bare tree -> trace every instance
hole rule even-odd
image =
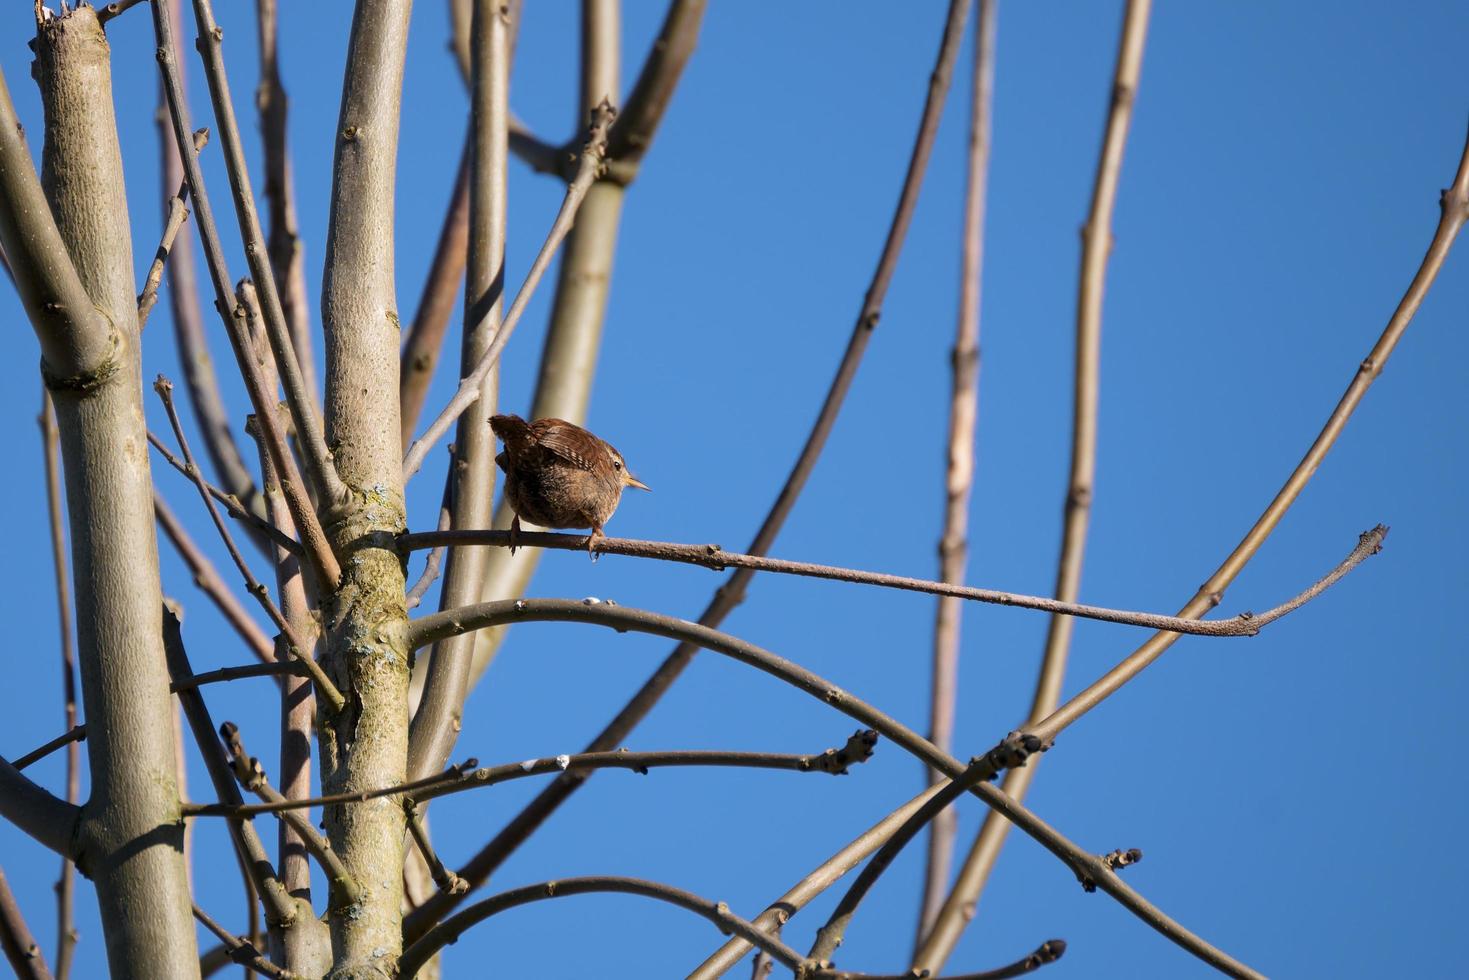
[[[1206,618],[1304,490],[1406,331],[1469,215],[1469,144],[1464,149],[1418,272],[1317,436],[1245,536],[1177,613],[1114,608],[1079,601],[1098,448],[1103,299],[1125,149],[1143,71],[1151,2],[1126,2],[1077,277],[1070,464],[1054,589],[1047,596],[965,585],[979,383],[980,290],[997,23],[995,0],[950,0],[887,234],[823,403],[758,531],[746,549],[509,529],[510,505],[493,506],[500,358],[542,290],[554,294],[529,415],[586,420],[624,206],[697,45],[706,11],[703,0],[671,0],[652,48],[623,85],[619,0],[583,0],[576,133],[562,144],[538,137],[511,113],[510,75],[522,4],[452,0],[453,44],[471,103],[457,177],[422,297],[405,329],[397,308],[395,198],[410,2],[358,0],[351,21],[328,201],[319,317],[325,356],[318,383],[304,253],[274,0],[258,0],[260,162],[250,162],[228,68],[234,65],[210,1],[127,0],[100,8],[36,6],[35,73],[45,120],[39,173],[16,116],[16,93],[0,82],[0,247],[39,344],[66,699],[65,733],[0,766],[0,814],[62,859],[55,976],[69,973],[73,866],[94,884],[114,977],[198,977],[233,961],[268,977],[411,977],[438,971],[440,950],[489,917],[527,903],[607,891],[662,901],[702,917],[730,936],[692,975],[718,977],[757,951],[756,976],[776,965],[806,978],[864,977],[832,962],[866,895],[912,839],[931,831],[911,975],[938,976],[970,921],[1011,826],[1040,843],[1089,891],[1099,891],[1199,960],[1233,977],[1262,975],[1190,929],[1123,879],[1139,849],[1095,853],[1024,805],[1041,753],[1185,636],[1252,637],[1305,606],[1383,547],[1380,524],[1320,561],[1321,576],[1264,610]],[[929,166],[954,80],[969,78],[967,177],[937,580],[770,556],[832,433],[886,305]],[[919,761],[927,784],[754,916],[667,882],[598,874],[534,882],[482,897],[483,886],[598,770],[699,766],[846,774],[881,742]],[[495,765],[454,763],[467,700],[513,624],[575,622],[675,641],[665,660],[582,751]],[[921,735],[871,700],[721,627],[757,573],[800,576],[937,596],[929,731]],[[623,744],[702,650],[760,671],[860,725],[845,744],[819,752],[627,751]],[[1050,618],[1040,674],[1022,726],[956,757],[960,615],[968,602],[1043,612]],[[110,23],[150,15],[158,69],[165,233],[139,286],[111,82]],[[530,598],[526,590],[546,548],[729,570],[696,621],[598,599]],[[159,526],[254,662],[196,673],[176,601],[165,597],[155,528]],[[438,853],[426,816],[430,801],[516,780],[550,778],[514,818],[484,834],[468,859]],[[506,250],[512,156],[560,183],[563,199],[534,259],[507,297]],[[223,925],[189,881],[187,826],[221,819],[248,898],[245,929]],[[169,379],[153,383],[168,430],[148,432],[141,337],[155,303],[166,290],[198,452]],[[1148,630],[1150,639],[1068,700],[1063,682],[1078,619]],[[278,719],[231,721],[209,708],[217,683],[248,678],[278,686]],[[0,873],[0,941],[19,976],[53,976]],[[180,470],[194,486],[220,547],[202,545],[154,487],[155,464]],[[862,865],[805,952],[781,934],[787,920]],[[189,802],[181,786],[179,711],[209,775],[211,802]],[[1036,938],[1022,957],[975,976],[1015,976],[1059,959],[1066,942]],[[64,746],[71,761],[66,791],[54,794],[21,770]],[[416,475],[423,498],[440,502],[438,529],[409,530],[408,487]],[[207,128],[192,116],[185,67],[192,46],[211,110]],[[965,850],[953,809],[965,796],[979,799],[985,820]],[[222,219],[223,190],[205,185],[204,152],[220,154],[235,222]],[[246,738],[267,727],[281,736],[275,765],[250,755]],[[458,362],[442,353],[461,277],[464,291]],[[445,484],[427,487],[425,463],[453,432]],[[458,383],[445,405],[434,404],[430,382],[447,360]],[[190,235],[201,245],[217,323],[200,297]],[[251,412],[231,414],[221,374],[238,375]],[[210,366],[207,333],[225,333],[234,363]],[[81,802],[79,745],[84,746],[89,795]],[[200,954],[195,919],[218,941]],[[966,75],[961,54],[971,24],[973,60]],[[437,586],[436,611],[416,608]],[[273,852],[261,830],[278,821]],[[242,251],[249,274],[228,265]]]

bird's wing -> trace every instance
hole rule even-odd
[[[584,456],[585,442],[576,438],[577,430],[564,421],[558,425],[542,425],[541,422],[556,422],[560,420],[538,420],[531,425],[532,435],[537,445],[552,453],[560,459],[580,469],[590,471],[594,469],[593,461]]]

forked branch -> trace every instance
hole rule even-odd
[[[952,780],[974,775],[971,767],[936,749],[932,743],[863,700],[794,663],[733,636],[701,625],[647,611],[587,600],[525,599],[483,603],[457,611],[453,628],[465,631],[514,622],[555,621],[597,625],[623,632],[646,633],[692,643],[765,672],[867,726]],[[1256,978],[1260,975],[1184,928],[1125,884],[1105,860],[1075,844],[988,782],[977,782],[969,791],[1056,855],[1080,879],[1105,891],[1141,920],[1195,956],[1233,976]],[[474,876],[461,871],[460,875],[474,881]]]
[[[470,372],[464,376],[453,397],[420,438],[408,450],[403,461],[403,478],[406,483],[419,469],[428,451],[448,430],[458,417],[480,398],[480,385],[496,363],[556,251],[573,224],[578,208],[602,170],[605,158],[607,132],[616,114],[610,103],[603,103],[594,111],[588,138],[581,156],[576,178],[569,184],[561,207],[548,235],[493,342]]]

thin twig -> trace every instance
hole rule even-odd
[[[238,818],[228,821],[228,829],[243,873],[252,889],[266,907],[269,921],[274,924],[290,921],[294,916],[293,906],[253,824]],[[217,798],[224,805],[239,806],[243,801],[222,748],[214,735],[212,718],[202,696],[196,686],[181,688],[179,702],[204,762]],[[163,612],[163,636],[170,677],[176,683],[185,683],[195,678],[182,637],[181,625],[176,610],[165,601]]]
[[[442,545],[431,550],[426,561],[425,566],[419,578],[405,594],[405,608],[410,611],[418,606],[427,592],[439,575],[443,559],[447,551],[448,545]],[[437,526],[438,531],[446,531],[451,528],[453,520],[453,503],[454,480],[445,480]],[[450,471],[454,469],[454,447],[452,443],[448,448],[451,456]]]
[[[138,299],[138,326],[140,332],[144,329],[156,301],[164,269],[173,249],[174,243],[187,217],[188,180],[180,180],[177,191],[168,199],[165,224],[155,256],[146,275],[143,289]],[[202,128],[194,132],[194,150],[201,153],[208,140],[209,133],[207,128]]]
[[[0,867],[0,946],[19,980],[51,980],[52,976],[46,965],[44,954],[32,936],[8,883],[4,871]]]
[[[258,215],[222,56],[222,31],[215,22],[210,0],[194,0],[193,5],[198,33],[197,44],[203,63],[219,134],[246,259],[261,300],[261,310],[287,404],[294,424],[305,470],[324,507],[343,503],[350,493],[337,472],[325,439],[314,392],[307,388],[278,289],[270,253]],[[256,405],[257,414],[264,414],[264,406]]]
[[[720,569],[728,567],[781,573],[913,591],[1121,624],[1168,630],[1183,634],[1220,637],[1253,636],[1269,624],[1304,605],[1380,549],[1388,528],[1381,525],[1362,534],[1350,555],[1304,592],[1262,613],[1245,612],[1226,619],[1203,620],[1099,607],[1054,599],[845,568],[722,551],[718,545],[694,545],[615,538],[600,538],[594,547],[600,553],[671,561]],[[450,530],[401,535],[400,544],[406,551],[443,544],[509,546],[511,540],[507,531]],[[586,551],[590,540],[586,535],[543,532],[520,532],[518,545]],[[411,636],[421,629],[432,616],[419,619],[410,629]]]
[[[468,890],[468,883],[446,868],[432,846],[419,806],[411,801],[405,801],[405,815],[410,833],[426,865],[434,882],[440,890],[454,894],[460,894]]]
[[[216,816],[240,817],[289,810],[362,802],[389,796],[425,803],[444,796],[528,777],[577,770],[616,768],[646,774],[646,769],[670,767],[721,767],[754,768],[845,775],[850,766],[868,760],[876,740],[876,733],[865,729],[855,734],[841,749],[828,749],[818,754],[795,754],[690,750],[639,752],[622,751],[551,756],[480,768],[473,759],[435,775],[389,787],[358,793],[345,793],[315,798],[231,807],[212,805],[187,805],[182,809],[185,817]]]
[[[458,417],[480,398],[480,385],[496,363],[557,249],[571,227],[581,203],[601,171],[605,157],[607,132],[616,114],[610,103],[603,103],[593,114],[587,142],[582,153],[576,178],[569,184],[560,209],[549,233],[494,340],[471,372],[464,376],[455,394],[419,439],[414,442],[405,455],[403,470],[405,483],[416,473],[431,446],[445,434]]]
[[[433,929],[405,950],[399,962],[400,977],[408,980],[442,948],[455,942],[469,928],[503,911],[532,902],[577,895],[612,892],[640,895],[679,906],[706,918],[726,933],[733,933],[768,951],[786,966],[795,969],[802,965],[802,958],[793,948],[759,930],[746,920],[732,913],[724,902],[712,902],[686,891],[662,883],[616,876],[590,876],[543,882],[511,890],[476,903]]]
[[[272,456],[281,474],[283,490],[302,538],[305,554],[324,589],[335,589],[341,578],[341,568],[329,544],[273,408],[276,404],[275,393],[265,387],[242,325],[236,318],[229,274],[197,158],[185,151],[190,146],[188,112],[177,67],[178,59],[171,21],[169,0],[153,0],[152,7],[159,62],[169,113],[194,202],[197,225],[215,291],[216,301],[255,411],[262,421]]]
[[[509,622],[573,622],[606,627],[616,631],[645,633],[692,643],[769,674],[867,726],[952,780],[968,776],[990,760],[965,765],[877,708],[801,666],[729,634],[694,623],[648,611],[587,600],[553,599],[523,599],[483,603],[457,611],[457,617],[443,617],[445,626],[463,632]],[[1193,934],[1126,885],[1105,861],[1074,843],[990,783],[981,781],[968,790],[1056,855],[1077,877],[1105,891],[1141,920],[1198,958],[1235,976],[1257,978],[1259,974]],[[420,922],[432,915],[436,904],[431,900],[414,913]],[[473,884],[482,869],[468,866],[458,871]],[[413,926],[405,921],[405,932]]]
[[[296,830],[306,848],[320,863],[327,876],[332,897],[331,908],[341,909],[356,903],[360,897],[360,887],[327,841],[296,808],[287,807],[275,811]],[[219,733],[230,759],[232,771],[242,787],[268,803],[294,803],[285,799],[270,784],[258,759],[248,754],[243,746],[238,727],[227,721],[220,725]],[[243,812],[244,806],[231,808]]]
[[[1452,245],[1469,216],[1469,137],[1465,140],[1454,182],[1440,197],[1441,216],[1426,253],[1403,298],[1308,450],[1246,535],[1178,614],[1193,619],[1218,606],[1223,594],[1258,551],[1310,481],[1406,331],[1443,264]],[[1034,720],[1017,735],[1047,746],[1056,736],[1119,690],[1172,646],[1179,634],[1164,631],[1150,638],[1094,683],[1043,718]],[[981,888],[1006,829],[997,824],[991,832],[978,841],[959,877],[962,884],[971,863]],[[961,892],[957,885],[949,900],[961,912],[968,894],[978,894],[972,886]],[[936,931],[933,940],[937,952],[945,952],[938,944],[943,941]],[[915,965],[938,961],[920,958]]]
[[[309,669],[299,660],[292,659],[283,661],[274,659],[269,662],[220,668],[191,676],[187,679],[174,681],[170,687],[171,691],[177,692],[216,683],[265,676],[287,676],[310,677]]]
[[[846,930],[860,903],[875,883],[914,836],[940,814],[945,812],[976,783],[983,780],[983,769],[973,762],[961,777],[949,780],[940,775],[937,781],[945,785],[907,819],[882,846],[844,894],[825,924],[818,931],[808,956],[819,961],[829,960],[842,941]]]
[[[63,747],[84,741],[86,737],[86,724],[74,725],[61,735],[10,762],[11,766],[18,771],[23,770]]]
[[[111,20],[146,0],[117,0],[116,2],[109,3],[97,10],[98,22],[104,25]]]
[[[805,485],[825,445],[879,318],[917,202],[961,43],[968,7],[968,0],[951,0],[904,181],[885,243],[837,371],[804,446],[747,552],[756,555],[768,552]],[[585,776],[565,776],[557,780],[516,815],[473,859],[474,873],[465,876],[476,886],[583,784]],[[588,745],[588,751],[605,751],[621,745],[688,665],[698,648],[681,642],[610,722]],[[717,626],[742,600],[753,571],[739,569],[717,590],[698,621],[707,626]],[[432,921],[452,907],[452,900],[438,895],[410,917],[410,922]]]
[[[45,392],[40,416],[53,569],[56,589],[65,723],[69,732],[78,727],[77,693],[77,671],[69,576],[67,566],[65,525],[63,511],[60,466],[59,434],[50,393]],[[78,935],[74,922],[75,863],[68,857],[63,857],[57,886],[57,932],[56,977],[60,980],[68,978]],[[74,805],[80,800],[80,739],[67,741],[66,774],[66,800]]]
[[[1068,944],[1062,939],[1052,939],[1043,943],[1033,951],[1015,962],[992,970],[961,974],[949,974],[934,980],[1007,980],[1030,973],[1061,958]],[[810,973],[812,980],[913,980],[917,976],[927,976],[927,974],[915,974],[911,971],[903,974],[881,975],[858,973],[836,970],[818,969]]]
[[[176,249],[169,262],[169,300],[178,355],[190,402],[204,445],[221,483],[242,502],[251,513],[263,517],[264,511],[251,472],[242,459],[233,428],[233,415],[226,407],[206,334],[198,287],[194,250],[185,229],[185,243]],[[167,208],[180,185],[187,185],[187,175],[167,107],[167,87],[160,78],[156,117],[161,161],[161,191]],[[177,5],[169,8],[170,25],[177,34],[182,30],[182,17]],[[185,63],[175,65],[180,91],[188,84]],[[252,531],[251,540],[258,547],[265,547],[260,535]]]
[[[302,545],[292,537],[286,534],[265,519],[256,515],[244,508],[237,496],[205,481],[205,486],[209,495],[222,505],[230,516],[263,535],[276,545],[298,555],[303,553]],[[158,436],[150,431],[148,437],[150,445],[163,456],[166,462],[184,476],[193,478],[187,467],[162,441]]]
[[[781,929],[793,916],[886,842],[899,827],[942,788],[945,783],[931,786],[883,818],[797,882],[752,921],[758,928],[774,933]],[[752,947],[737,937],[729,940],[688,975],[688,980],[716,980],[733,967]]]
[[[1098,432],[1102,308],[1107,267],[1113,244],[1112,227],[1121,167],[1139,81],[1152,0],[1129,0],[1118,42],[1107,123],[1096,167],[1090,209],[1082,232],[1082,253],[1077,288],[1071,458],[1054,592],[1056,600],[1075,601],[1079,596],[1095,481]],[[951,895],[936,909],[941,890],[928,893],[925,911],[929,922],[944,933],[941,940],[929,942],[921,930],[915,952],[915,964],[937,973],[973,915],[972,909],[983,886],[978,859],[981,839],[1004,831],[1003,822],[987,817]],[[1050,713],[1059,701],[1075,624],[1072,617],[1052,615],[1029,717],[1032,722]],[[1024,799],[1037,769],[1034,765],[1008,773],[1003,788],[1017,799]],[[994,842],[988,861],[997,853],[1002,839]]]
[[[255,946],[246,940],[237,937],[224,928],[196,904],[193,904],[193,914],[208,930],[221,940],[229,951],[229,958],[234,962],[244,965],[276,980],[299,980],[298,975],[290,972],[266,959]]]
[[[993,0],[978,0],[973,60],[966,192],[961,254],[960,299],[955,341],[951,353],[951,394],[946,461],[943,525],[938,548],[941,581],[955,584],[964,582],[968,553],[968,518],[974,478],[980,351],[979,347],[984,228],[990,149],[997,3]],[[928,737],[941,749],[951,753],[957,696],[962,602],[954,597],[941,597],[936,604]],[[947,892],[957,821],[953,809],[943,809],[933,820],[929,834],[917,936],[921,940]],[[927,772],[930,783],[938,781],[937,773]]]
[[[316,703],[310,680],[286,676],[281,686],[281,731],[279,762],[282,794],[288,799],[304,798],[310,794],[313,732]],[[299,558],[282,549],[276,549],[274,561],[278,593],[282,596],[282,613],[303,637],[320,632],[312,617]],[[292,826],[282,821],[278,829],[278,852],[282,882],[292,897],[309,906],[311,899],[310,869],[305,846]],[[293,529],[294,525],[280,489],[279,479],[258,425],[246,425],[256,440],[267,513],[285,528]],[[285,959],[289,966],[300,949],[287,949]],[[282,656],[282,665],[295,663]]]
[[[320,696],[325,698],[335,712],[341,711],[345,701],[312,655],[312,648],[297,632],[270,597],[268,588],[256,579],[238,549],[226,524],[215,506],[190,451],[172,397],[172,384],[160,374],[154,386],[163,403],[183,456],[187,472],[193,478],[200,495],[232,559],[245,582],[247,590],[253,595],[288,642],[291,656],[301,662],[310,673]]]
[[[227,588],[213,564],[189,535],[156,488],[152,498],[157,521],[191,572],[195,585],[207,596],[261,662],[273,662],[275,645],[244,609],[231,589]]]
[[[281,288],[281,299],[306,392],[318,392],[310,325],[310,307],[304,265],[304,251],[299,233],[292,168],[288,146],[288,99],[279,71],[277,0],[260,0],[257,4],[257,29],[260,83],[256,91],[265,174],[264,193],[268,205],[270,224],[268,246],[276,282]]]

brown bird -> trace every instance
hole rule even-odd
[[[512,554],[517,546],[521,518],[543,527],[561,529],[591,528],[587,549],[595,561],[597,542],[604,538],[603,527],[617,508],[623,488],[630,486],[647,491],[651,489],[634,477],[628,470],[621,454],[605,441],[573,423],[555,418],[544,418],[528,423],[516,415],[495,415],[489,423],[506,448],[495,459],[506,475],[505,495],[515,513],[510,529]]]

